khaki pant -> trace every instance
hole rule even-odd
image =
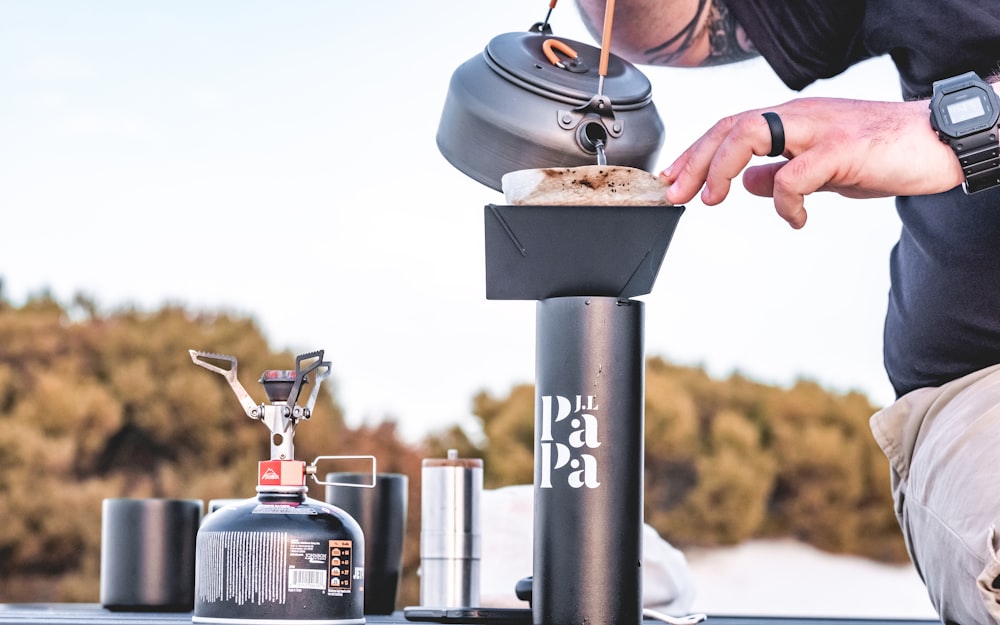
[[[1000,364],[934,388],[917,389],[871,417],[872,433],[891,463],[895,509],[910,555],[926,586],[932,603],[944,623],[966,625],[997,625],[1000,621],[1000,538],[997,527],[1000,523]]]

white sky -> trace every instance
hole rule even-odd
[[[470,423],[471,398],[480,388],[504,395],[513,384],[532,381],[534,364],[534,303],[485,300],[482,207],[503,197],[452,168],[437,151],[435,135],[451,72],[499,34],[525,30],[545,16],[547,0],[381,2],[202,0],[0,0],[0,271],[6,296],[16,302],[46,287],[65,301],[78,291],[94,296],[103,308],[180,302],[197,309],[229,309],[255,317],[274,346],[302,352],[326,348],[338,396],[352,424],[394,417],[413,438],[455,422]],[[786,384],[803,375],[835,390],[859,389],[881,404],[892,400],[881,362],[881,330],[888,286],[887,256],[899,229],[889,200],[845,201],[834,196],[814,197],[806,229],[794,232],[775,216],[770,203],[739,190],[719,208],[689,204],[646,306],[646,353],[728,376],[734,369],[762,382]],[[661,168],[720,116],[795,98],[760,60],[711,70],[644,68],[667,130]],[[804,94],[898,100],[897,78],[888,61],[880,58]],[[556,36],[592,44],[570,0],[563,0],[552,15]]]

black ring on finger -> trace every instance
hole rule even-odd
[[[777,113],[768,111],[761,114],[767,122],[769,128],[771,141],[771,149],[767,156],[772,157],[783,155],[785,148],[785,137],[783,125],[781,120]]]

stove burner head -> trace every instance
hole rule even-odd
[[[258,381],[262,384],[269,401],[273,403],[287,402],[293,389],[296,378],[296,371],[292,370],[265,370]],[[308,376],[307,376],[303,376],[302,385],[309,383]],[[292,398],[292,403],[297,403],[298,397]],[[299,389],[301,392],[301,385]]]

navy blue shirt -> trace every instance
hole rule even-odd
[[[960,187],[943,194],[897,198],[896,205],[903,228],[890,256],[891,285],[884,331],[884,363],[897,396],[925,386],[936,386],[1000,361],[1000,188],[966,196]],[[874,56],[889,55],[898,69],[903,99],[929,98],[933,81],[972,70],[987,78],[1000,67],[1000,2],[989,0],[728,0],[728,6],[762,55],[790,88],[801,89],[817,79],[833,77],[857,62]]]

